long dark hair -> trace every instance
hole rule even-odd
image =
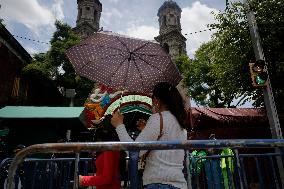
[[[152,96],[155,97],[160,100],[160,102],[166,106],[167,108],[176,118],[181,127],[182,128],[186,129],[190,128],[190,124],[187,111],[186,112],[183,99],[176,87],[166,82],[162,82],[155,85]]]

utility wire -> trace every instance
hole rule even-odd
[[[51,45],[50,44],[49,42],[45,42],[33,39],[26,37],[15,35],[13,35],[14,37],[27,40],[43,44]],[[208,28],[210,29],[206,29],[193,32],[184,34],[185,35],[191,35],[204,32],[210,31],[218,28]]]
[[[208,28],[210,29],[206,29],[193,32],[187,34],[187,33],[183,35],[191,35],[204,32],[210,31],[218,28]]]
[[[27,38],[29,37],[24,37],[16,35],[13,35],[14,37],[23,39],[35,42],[45,44],[49,44],[47,45],[51,44],[49,42],[45,42],[33,39]]]

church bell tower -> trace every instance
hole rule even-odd
[[[76,27],[72,30],[76,33],[82,38],[86,38],[87,37],[95,32],[97,32],[99,29],[100,18],[102,10],[102,5],[99,0],[77,0],[77,7],[78,11],[76,23]]]
[[[180,22],[182,9],[177,5],[177,3],[171,0],[168,0],[163,3],[163,5],[159,8],[157,16],[159,17],[159,28],[160,26],[159,35],[155,39],[167,50],[173,60],[174,59],[179,55],[184,54],[186,54],[186,38],[182,35],[181,30],[181,24]]]
[[[186,54],[186,38],[182,35],[181,30],[181,24],[180,22],[182,9],[177,5],[177,3],[171,0],[166,0],[160,8],[159,8],[157,16],[159,17],[159,28],[160,26],[159,35],[155,39],[164,47],[169,54],[173,62],[176,58],[176,57],[182,54]],[[185,107],[188,108],[190,107],[190,100],[188,96],[187,97],[187,92],[186,85],[185,87],[182,80],[177,86],[177,88],[182,96],[185,102]]]

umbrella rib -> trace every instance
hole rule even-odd
[[[147,64],[155,68],[160,71],[162,71],[162,70],[158,68],[158,67],[154,65],[149,63],[149,62],[140,57],[139,54],[136,54],[139,59],[143,61]]]
[[[123,57],[122,54],[115,54],[111,55],[108,55],[104,57],[100,58],[100,60],[101,60],[113,57],[118,55]],[[89,61],[85,64],[83,65],[78,69],[81,70],[82,69],[90,63],[93,63],[91,62],[95,61],[99,59],[94,59]]]
[[[129,53],[130,51],[130,50],[124,42],[119,39],[120,38],[116,36],[116,38],[124,47],[125,45],[125,47],[128,51]]]
[[[153,57],[163,57],[168,58],[168,55],[160,56],[162,55],[156,54],[150,54],[140,53],[136,52],[135,54],[139,55],[143,55]]]
[[[123,52],[121,49],[109,46],[104,45],[101,47],[105,47],[107,49],[108,48],[117,50],[121,52]]]
[[[148,42],[139,47],[134,50],[133,52],[135,52],[135,54],[144,55],[154,57],[159,57],[157,56],[162,57],[168,57],[168,55],[162,56],[158,54],[148,54],[136,52],[139,50],[142,48],[143,48],[149,44],[151,43],[149,42]]]
[[[119,66],[117,68],[113,73],[110,78],[109,82],[108,83],[110,86],[112,79],[116,73],[123,63],[124,61],[128,59],[128,57],[126,58],[120,62]]]
[[[142,75],[138,66],[134,58],[133,62],[134,60],[134,64],[138,71],[139,75],[141,79],[142,86],[144,86],[143,79]]]
[[[132,51],[135,52],[141,49],[142,48],[143,48],[149,44],[151,42],[148,42],[144,44]]]
[[[93,48],[99,48],[97,47],[101,48],[100,47],[108,49],[107,48],[118,50],[118,51],[122,52],[124,51],[118,48],[112,47],[112,46],[97,44],[99,45],[86,44],[82,44],[77,46],[90,46]],[[76,46],[74,46],[70,48],[75,48]]]
[[[127,72],[126,73],[126,77],[124,79],[124,86],[125,88],[126,84],[127,77],[129,73],[130,61],[128,61]]]

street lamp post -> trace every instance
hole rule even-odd
[[[267,82],[267,86],[263,88],[263,92],[265,105],[270,126],[272,137],[273,138],[281,139],[283,138],[279,120],[276,107],[275,104],[272,90],[268,72],[267,67],[266,65],[265,67],[268,77]],[[246,14],[249,24],[250,32],[254,50],[254,52],[256,60],[265,60],[264,54],[262,49],[260,37],[258,32],[258,28],[256,22],[255,15],[254,17],[254,12],[250,10],[249,4],[247,0],[243,0],[246,10]]]
[[[267,63],[265,62],[265,67],[267,75],[267,84],[263,89],[264,100],[268,119],[272,136],[272,138],[281,139],[283,138],[279,120],[276,107],[274,100],[272,89],[269,77],[269,75],[267,67]],[[256,21],[254,14],[254,13],[250,8],[249,4],[247,0],[243,0],[244,5],[245,7],[246,15],[248,20],[251,38],[252,40],[255,57],[257,61],[259,60],[263,60],[265,61],[265,59],[263,51]],[[281,184],[282,188],[284,188],[284,176],[283,161],[281,157],[277,156],[276,161],[277,159],[277,164],[279,172]],[[280,151],[280,149],[276,149],[276,153]]]

